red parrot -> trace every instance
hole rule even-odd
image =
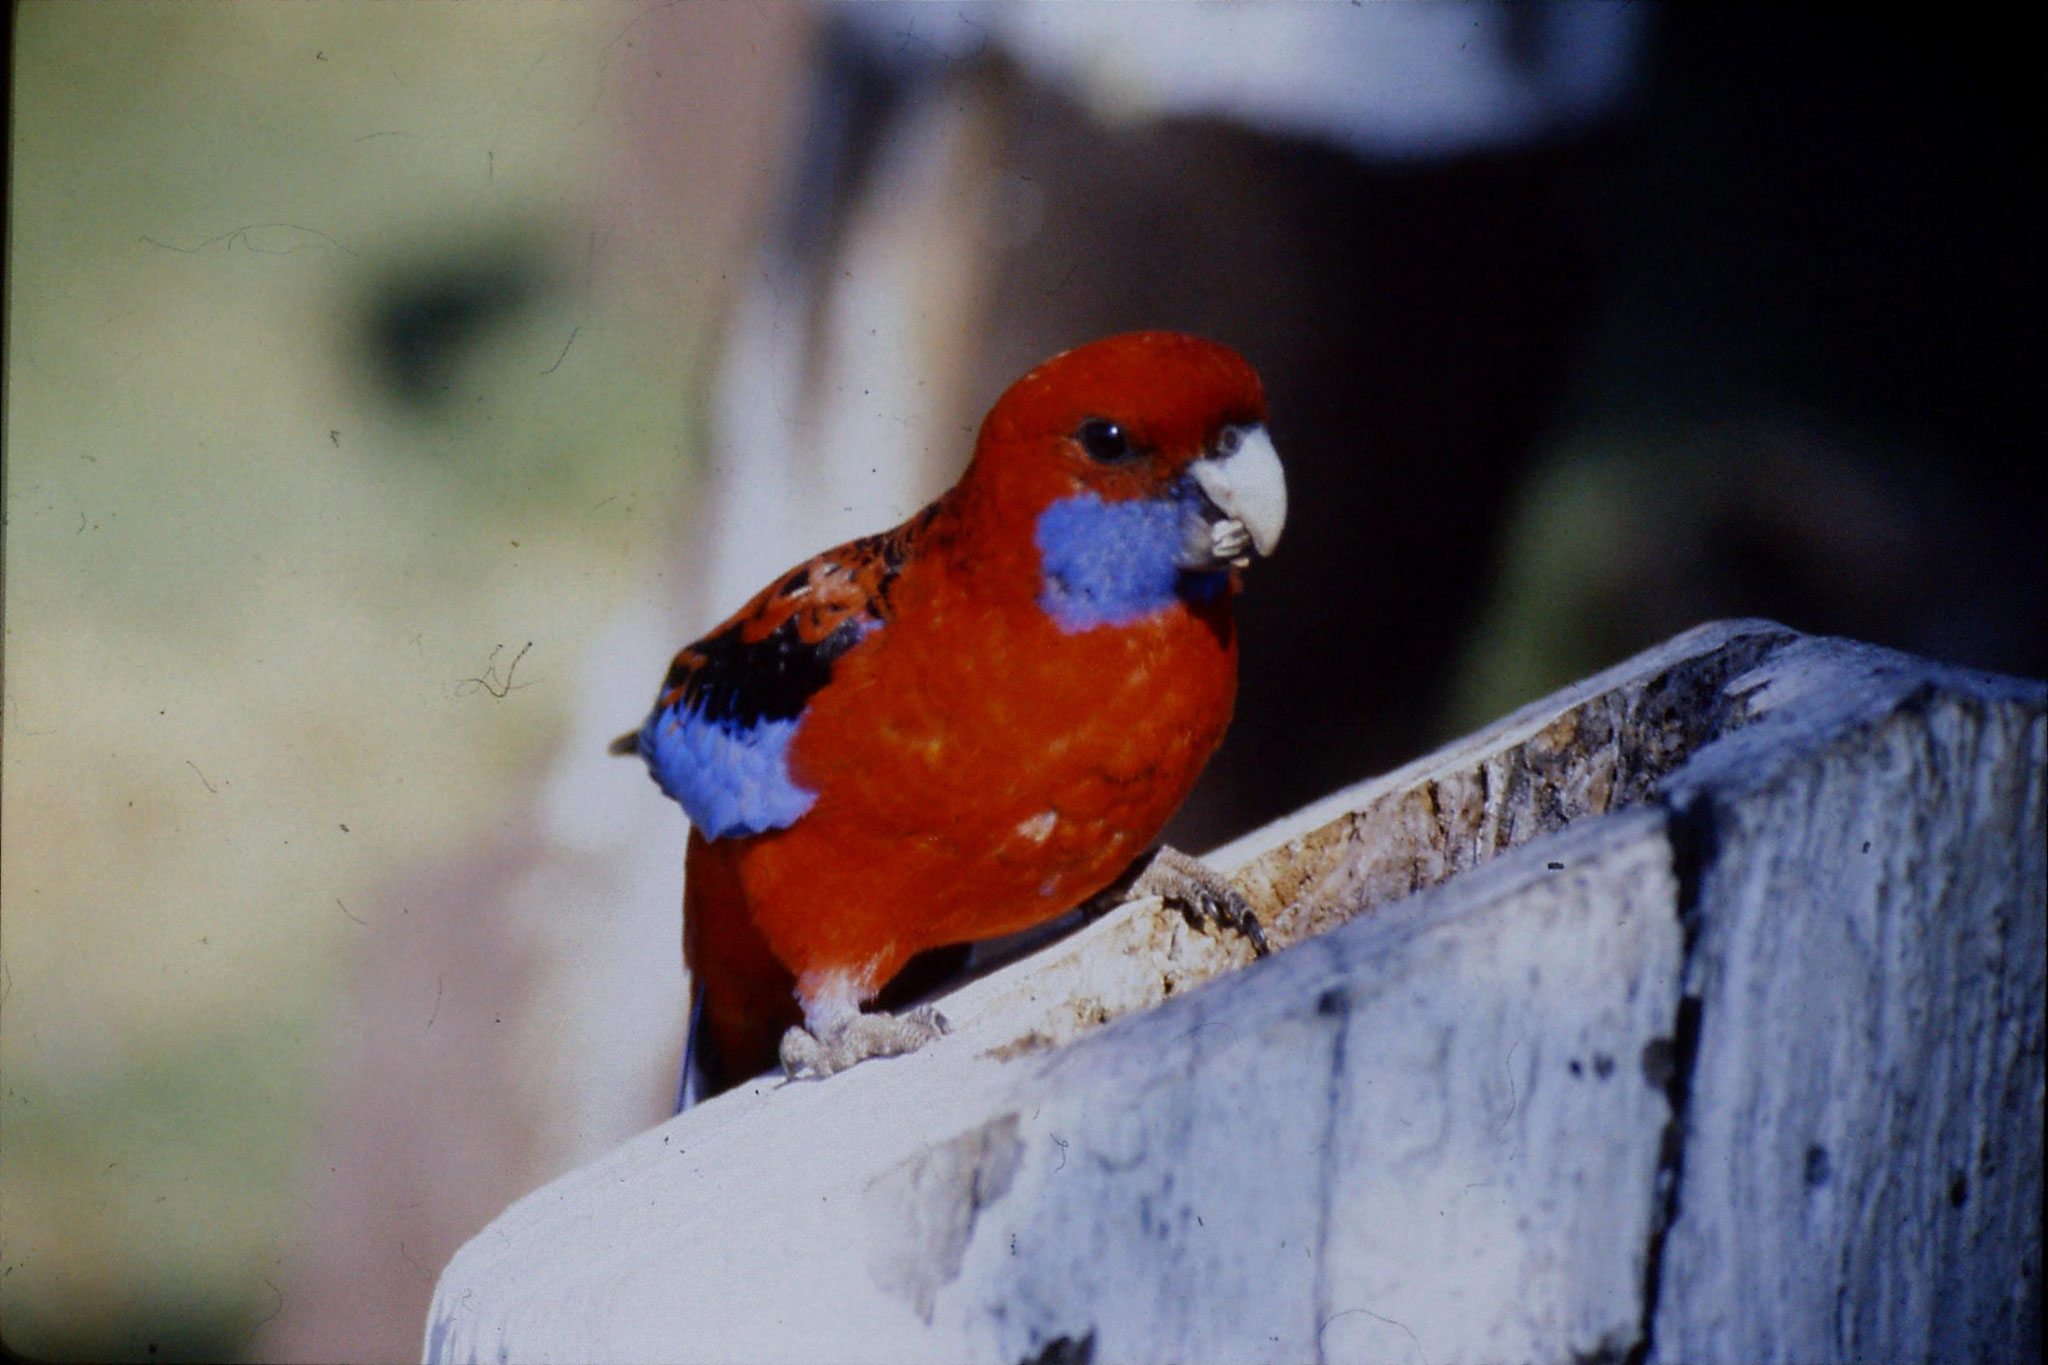
[[[1144,332],[1106,338],[1050,358],[1007,389],[984,420],[968,468],[950,492],[897,528],[831,549],[790,571],[673,660],[650,716],[613,751],[639,754],[689,818],[683,940],[693,991],[691,1054],[708,1095],[783,1062],[792,1074],[825,1074],[866,1057],[910,1050],[944,1026],[929,1009],[899,1016],[861,1011],[916,953],[1016,932],[1056,917],[1104,890],[1152,843],[1221,741],[1233,710],[1237,663],[1231,604],[1243,566],[1274,549],[1285,517],[1285,490],[1258,375],[1235,351],[1190,335]]]

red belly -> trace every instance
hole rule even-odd
[[[1227,596],[1203,608],[1175,607],[1132,625],[1063,634],[1035,610],[948,630],[961,616],[926,604],[923,631],[892,622],[882,648],[849,655],[806,717],[792,750],[792,776],[820,795],[810,812],[788,829],[740,841],[733,862],[749,915],[772,952],[796,978],[846,971],[868,995],[924,949],[1010,933],[1057,916],[1104,887],[1150,844],[1184,799],[1228,726],[1235,692],[1235,649]],[[961,638],[980,642],[970,653],[954,646]]]

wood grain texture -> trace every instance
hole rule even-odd
[[[2044,945],[2048,852],[2043,820],[2044,724],[2042,688],[1908,662],[1893,653],[1808,640],[1779,653],[1746,681],[1757,717],[1746,731],[1704,751],[1667,786],[1667,798],[1688,828],[1698,859],[1688,991],[1702,1002],[1672,1223],[1664,1241],[1653,1358],[1664,1360],[2036,1359],[2040,1343]]]

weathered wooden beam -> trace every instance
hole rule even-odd
[[[942,1003],[955,1031],[923,1052],[805,1084],[755,1083],[674,1120],[519,1202],[458,1253],[444,1273],[427,1328],[428,1359],[1343,1360],[2021,1358],[2039,1344],[2048,687],[1956,671],[1758,622],[1704,627],[1389,776],[1359,785],[1220,852],[1288,949],[1261,963],[1148,901],[1129,906],[961,990]]]
[[[2048,993],[2043,687],[1922,665],[1889,652],[1810,639],[1786,647],[1745,684],[1752,723],[1678,770],[1663,789],[1690,853],[1687,996],[1701,1003],[1685,1038],[1684,1125],[1653,1325],[1657,1360],[2038,1360],[2041,1341],[2043,1002]]]

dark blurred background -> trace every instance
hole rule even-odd
[[[716,5],[471,8],[37,5],[16,10],[8,284],[5,801],[0,889],[0,1339],[33,1358],[414,1358],[438,1267],[508,1201],[664,1116],[680,1026],[680,815],[603,742],[638,719],[669,655],[795,558],[903,518],[957,475],[987,403],[1031,363],[1099,334],[1142,327],[1194,329],[1239,347],[1265,375],[1294,505],[1284,545],[1247,580],[1239,721],[1171,837],[1207,848],[1708,618],[1753,614],[2007,673],[2048,674],[2048,502],[2037,445],[2043,314],[2036,127],[2016,49],[1959,22],[1698,5],[1067,7]]]

